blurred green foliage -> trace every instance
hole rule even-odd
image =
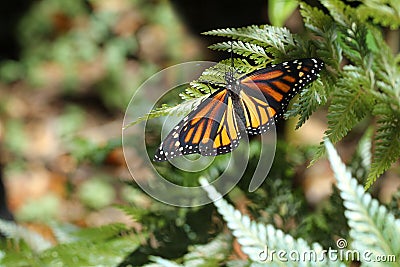
[[[111,184],[107,183],[107,177],[98,177],[96,178],[92,178],[86,181],[79,187],[78,192],[79,198],[82,202],[84,204],[94,209],[98,209],[111,205],[115,197],[115,193],[114,189]]]
[[[294,11],[298,6],[298,1],[292,0],[284,0],[286,1],[278,0],[269,0],[268,3],[268,16],[270,20],[272,25],[281,27],[285,25],[286,20],[292,15]]]
[[[38,222],[47,223],[56,219],[58,212],[60,208],[60,201],[59,197],[53,193],[49,193],[42,197],[37,199],[32,200],[23,205],[18,211],[15,215],[16,219],[20,222]]]
[[[124,109],[134,89],[138,87],[144,79],[152,74],[166,62],[179,62],[185,59],[188,49],[184,49],[186,36],[182,27],[167,1],[163,0],[149,2],[141,0],[123,1],[93,1],[42,0],[33,4],[28,12],[20,21],[17,34],[21,48],[20,60],[0,62],[0,81],[9,82],[23,80],[34,86],[43,86],[51,82],[51,72],[56,72],[59,77],[62,89],[72,91],[81,90],[85,83],[82,71],[91,66],[101,73],[91,81],[93,89],[99,94],[105,105],[111,108]]]
[[[10,120],[6,122],[5,129],[5,138],[4,142],[6,148],[15,153],[18,154],[23,153],[21,152],[25,150],[27,144],[26,139],[27,141],[27,137],[26,134],[23,129],[23,122],[17,119],[13,119],[15,120]]]

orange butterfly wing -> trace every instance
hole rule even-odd
[[[244,110],[246,130],[248,134],[253,135],[261,134],[266,132],[276,120],[280,119],[286,111],[287,106],[290,100],[302,89],[311,82],[317,79],[319,73],[323,66],[323,61],[316,59],[302,59],[282,63],[258,70],[245,76],[240,79],[241,89],[240,93],[241,103]]]
[[[212,94],[193,110],[171,131],[160,145],[154,156],[154,161],[164,161],[179,156],[188,154],[199,153],[204,156],[213,156],[228,153],[238,146],[240,134],[237,130],[238,128],[233,106],[232,99],[229,95],[228,89],[222,89]]]
[[[235,149],[238,145],[241,134],[245,132],[250,135],[264,134],[285,112],[289,101],[302,89],[317,78],[319,73],[323,66],[323,61],[316,59],[301,59],[282,63],[258,70],[242,77],[238,81],[240,85],[236,85],[236,80],[227,81],[229,86],[212,94],[190,113],[171,131],[160,145],[154,157],[154,161],[162,161],[186,154],[198,153],[204,156],[213,156],[228,153]],[[234,93],[238,93],[238,97],[232,97]]]

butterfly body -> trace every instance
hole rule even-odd
[[[302,59],[285,62],[276,65],[272,65],[243,76],[238,79],[234,77],[234,72],[230,71],[225,74],[226,85],[222,88],[213,93],[188,114],[166,137],[156,152],[154,161],[164,161],[182,155],[198,153],[204,156],[214,156],[231,152],[239,145],[239,141],[244,134],[257,135],[265,133],[285,112],[289,101],[303,88],[318,77],[318,73],[322,69],[323,61],[313,59]]]

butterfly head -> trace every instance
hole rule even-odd
[[[227,84],[231,84],[235,82],[235,79],[233,71],[227,71],[225,74],[225,79]]]
[[[235,79],[235,72],[230,70],[225,73],[225,77],[226,85],[228,89],[228,90],[236,92],[238,90],[236,89],[240,87],[239,83],[239,81],[236,77]]]

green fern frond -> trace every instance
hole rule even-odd
[[[140,122],[159,117],[171,115],[178,116],[187,114],[205,98],[209,95],[207,95],[202,94],[200,97],[196,98],[193,96],[189,97],[189,93],[184,96],[189,100],[187,100],[175,106],[169,106],[165,104],[164,104],[159,108],[157,108],[153,110],[147,114],[130,123],[126,126],[124,127],[126,128],[130,127]]]
[[[351,24],[351,20],[352,14],[353,12],[349,5],[348,7],[343,1],[337,0],[321,0],[321,4],[325,6],[329,12],[332,18],[340,25],[346,27]]]
[[[377,82],[376,84],[380,91],[381,91],[388,96],[386,99],[394,100],[394,102],[399,99],[400,95],[400,90],[399,86],[400,82],[400,70],[391,50],[384,40],[380,32],[375,29],[371,29],[371,35],[375,44],[380,49],[377,49],[373,67]],[[378,98],[382,95],[374,95]]]
[[[326,138],[325,144],[331,165],[334,172],[343,202],[346,209],[345,214],[351,229],[350,234],[352,240],[351,247],[359,251],[369,251],[376,255],[395,255],[398,259],[400,256],[400,240],[397,238],[400,234],[400,220],[396,220],[392,214],[388,213],[386,207],[379,205],[378,200],[372,199],[371,195],[365,192],[363,187],[357,183],[356,179],[352,178],[350,171],[346,170],[346,166],[342,162],[331,142]],[[367,266],[377,266],[370,262],[362,262]],[[392,266],[397,266],[397,263],[392,263]],[[389,266],[390,262],[387,262],[385,266]],[[365,260],[361,257],[361,261]]]
[[[379,24],[385,27],[389,27],[394,30],[400,28],[400,9],[399,4],[397,0],[364,0],[361,5],[357,8],[357,12],[360,17],[364,22],[370,18],[371,18],[375,24]]]
[[[37,233],[30,230],[13,222],[0,219],[0,232],[5,236],[10,239],[18,240],[21,239],[25,241],[33,251],[38,252],[43,251],[52,247],[52,244]]]
[[[271,250],[281,250],[290,251],[294,250],[301,254],[311,250],[315,251],[319,255],[323,249],[319,244],[314,243],[310,247],[306,241],[300,238],[296,239],[289,235],[285,234],[280,230],[275,228],[271,225],[266,225],[252,221],[248,216],[242,214],[227,202],[208,182],[205,178],[201,178],[200,183],[213,201],[218,211],[223,217],[226,222],[228,227],[232,232],[241,246],[242,251],[256,264],[260,262],[260,253],[265,250],[266,247]],[[345,266],[340,262],[330,262],[325,259],[322,261],[316,261],[304,262],[308,266]],[[278,258],[274,258],[274,260],[267,262],[275,266],[298,266],[299,262],[281,262]]]
[[[80,229],[74,233],[72,235],[81,240],[89,240],[94,241],[101,240],[105,240],[113,237],[116,236],[122,232],[127,230],[127,228],[125,224],[119,223],[112,223],[114,224],[109,224],[97,227]]]
[[[340,42],[344,54],[354,63],[359,66],[362,66],[366,70],[369,68],[373,59],[371,52],[371,47],[369,42],[371,33],[367,25],[359,20],[355,11],[348,6],[346,6],[343,2],[336,0],[323,0],[322,2],[329,10],[333,19],[337,22],[338,26],[337,30],[339,35],[338,41]]]
[[[231,66],[231,62],[230,61],[226,63],[221,62],[203,71],[203,72],[197,81],[207,84],[209,83],[218,85],[226,83],[225,78],[225,76],[226,72],[230,70]]]
[[[266,64],[267,63],[254,66],[247,61],[246,59],[239,58],[235,58],[233,59],[234,65],[234,69],[239,73],[249,73],[254,71],[258,69],[266,66]],[[229,66],[231,65],[231,59],[225,59],[227,60],[223,60],[219,63]]]
[[[124,224],[120,223],[116,223],[93,228],[78,229],[75,231],[68,231],[68,235],[73,239],[68,241],[70,242],[60,244],[44,251],[40,254],[40,259],[43,264],[49,266],[57,265],[62,266],[114,266],[120,263],[126,256],[137,248],[139,244],[139,238],[128,233],[128,230]],[[90,257],[86,254],[88,253],[87,248],[90,248]]]
[[[67,242],[55,245],[47,241],[41,236],[23,227],[11,222],[0,220],[0,231],[5,235],[12,240],[16,240],[23,239],[29,247],[18,251],[11,250],[4,258],[4,262],[15,262],[18,257],[20,261],[20,266],[115,266],[121,262],[126,256],[137,248],[139,244],[139,238],[129,234],[127,228],[122,224],[112,224],[94,228],[79,229],[77,228],[70,228],[64,229],[60,227],[57,228],[57,237],[62,237],[61,240]],[[25,258],[28,254],[33,256],[30,258]]]
[[[399,93],[400,75],[394,56],[382,36],[381,32],[366,21],[366,17],[360,16],[357,10],[338,0],[322,0],[321,2],[330,12],[330,18],[336,22],[337,46],[324,45],[325,51],[331,49],[330,57],[339,58],[334,52],[342,52],[354,65],[348,65],[336,72],[332,72],[324,83],[333,85],[334,90],[328,90],[328,97],[332,96],[328,114],[328,129],[325,133],[334,144],[339,141],[351,131],[358,122],[369,114],[379,117],[374,142],[373,164],[372,162],[366,189],[375,181],[377,177],[389,168],[391,164],[399,158],[398,147],[398,142],[392,142],[399,136],[394,133],[398,130],[397,126],[400,97]],[[306,26],[316,35],[322,38],[322,44],[331,37],[326,34],[333,25],[329,21],[329,17],[302,3],[302,13],[307,15]],[[325,148],[322,144],[317,150],[312,163],[324,154]],[[329,25],[327,29],[323,28],[314,21],[325,22]],[[386,4],[391,8],[394,2],[379,1],[382,4]],[[363,1],[377,4],[379,0]],[[304,98],[307,104],[313,99]],[[302,109],[307,109],[307,105],[303,105]],[[330,63],[335,67],[335,60]],[[383,106],[391,108],[383,110]]]
[[[298,43],[299,39],[297,38],[286,28],[275,27],[267,25],[257,26],[253,25],[246,27],[240,28],[234,29],[236,28],[221,29],[209,31],[204,33],[206,35],[211,35],[227,37],[238,40],[243,42],[255,44],[265,48],[265,52],[273,56],[272,62],[274,62],[275,58],[285,58],[290,51],[299,51]]]
[[[365,189],[369,188],[381,174],[390,168],[391,164],[400,158],[400,108],[398,105],[395,111],[388,103],[379,103],[374,108],[374,113],[378,118],[377,132],[374,139],[376,147],[373,156],[373,161],[371,166],[371,170],[368,176],[366,186],[365,184]]]
[[[350,66],[346,66],[344,69],[344,76],[338,80],[337,89],[333,96],[331,104],[329,108],[328,121],[328,129],[325,134],[335,143],[342,139],[352,128],[368,114],[372,106],[371,97],[368,93],[371,86],[362,74],[361,75],[362,70],[356,67]]]
[[[222,51],[230,51],[232,46],[232,48],[234,53],[252,59],[257,64],[261,64],[265,62],[270,62],[271,58],[267,55],[264,49],[260,46],[256,44],[248,43],[240,41],[233,41],[231,42],[225,42],[214,44],[208,47],[210,48],[210,49]]]
[[[97,242],[93,242],[90,240],[84,240],[58,245],[43,252],[40,256],[43,266],[118,266],[119,263],[123,261],[125,257],[138,248],[139,242],[137,238],[129,236],[123,236],[106,239],[102,239]]]
[[[187,101],[192,100],[197,98],[201,98],[205,96],[210,94],[214,89],[211,87],[205,84],[198,82],[191,82],[189,87],[186,88],[184,92],[180,93],[179,95],[182,99]],[[209,83],[218,83],[219,79],[214,77],[216,76],[214,74],[213,77],[214,79],[209,78]]]
[[[285,113],[285,118],[293,117],[299,115],[299,119],[296,125],[296,129],[300,128],[308,119],[314,111],[316,111],[320,106],[324,105],[327,101],[327,93],[323,86],[321,81],[317,79],[313,84],[306,88],[301,91],[300,94],[299,101],[293,104],[293,108],[289,110]]]
[[[338,42],[338,38],[337,25],[334,23],[332,18],[321,10],[311,7],[303,2],[300,2],[300,11],[304,20],[305,27],[312,33],[316,36],[312,40],[317,49],[317,53],[319,57],[323,59],[326,64],[336,72],[338,72],[340,64],[342,60],[342,49]]]
[[[385,171],[390,168],[391,164],[400,158],[400,138],[399,134],[400,124],[400,71],[393,55],[390,49],[381,36],[379,32],[374,31],[372,31],[374,41],[379,48],[379,52],[376,57],[376,64],[373,66],[376,80],[376,90],[372,92],[376,102],[372,110],[372,114],[377,117],[376,133],[374,140],[375,148],[373,154],[373,160],[365,188],[369,188],[378,177]]]
[[[339,41],[340,41],[343,48],[343,52],[346,56],[348,58],[354,63],[360,66],[365,66],[370,64],[369,59],[370,53],[367,40],[368,30],[366,26],[351,16],[349,24],[342,26],[340,33],[340,37]]]
[[[216,36],[227,37],[239,40],[246,42],[255,43],[262,46],[268,45],[272,41],[271,37],[283,36],[281,42],[283,42],[291,45],[295,45],[295,41],[293,36],[287,28],[276,27],[267,25],[258,26],[256,25],[246,26],[248,27],[236,28],[218,29],[205,32],[202,34]]]

